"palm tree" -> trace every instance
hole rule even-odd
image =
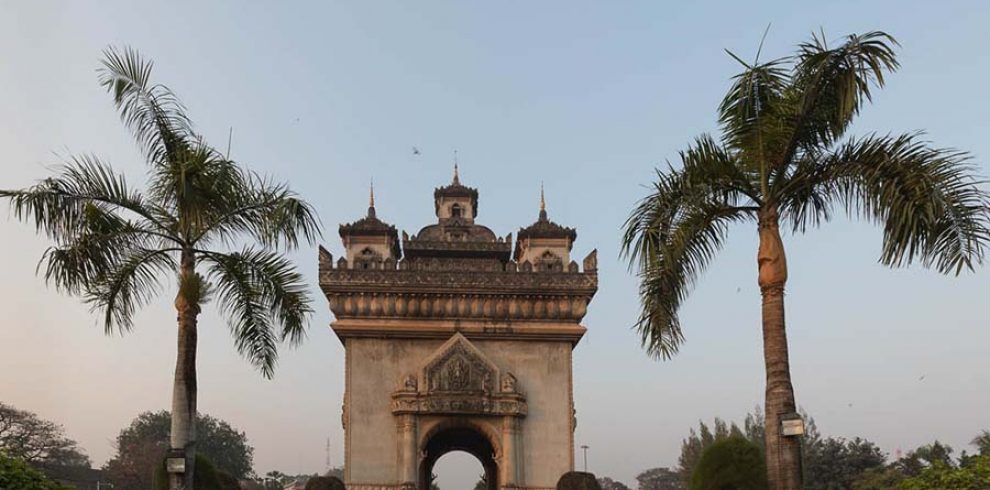
[[[106,334],[131,330],[134,312],[162,291],[163,281],[176,277],[177,291],[174,302],[178,325],[178,348],[173,391],[170,441],[172,457],[185,457],[185,473],[170,475],[170,488],[192,488],[195,456],[196,370],[197,319],[203,305],[215,297],[228,321],[237,349],[269,378],[273,375],[279,342],[299,343],[304,337],[306,319],[311,312],[310,299],[303,277],[278,250],[296,248],[301,238],[310,243],[320,234],[314,210],[286,187],[244,170],[205,143],[192,128],[183,106],[168,88],[151,82],[152,63],[130,49],[107,49],[100,71],[100,82],[110,93],[124,123],[132,132],[147,160],[149,180],[146,193],[133,189],[105,163],[94,156],[71,156],[56,174],[26,189],[0,191],[0,196],[9,199],[16,218],[34,223],[54,244],[44,252],[39,266],[48,282],[64,293],[79,296],[101,315]],[[250,240],[259,244],[234,250],[235,244]]]
[[[684,338],[677,312],[696,280],[725,242],[730,223],[755,223],[759,234],[758,279],[762,297],[762,322],[766,376],[765,421],[769,481],[772,489],[795,489],[801,486],[799,438],[782,436],[781,419],[797,416],[790,375],[784,317],[784,290],[787,278],[786,258],[779,228],[781,221],[796,234],[831,220],[837,207],[844,207],[849,215],[876,222],[884,228],[880,263],[900,267],[918,261],[943,273],[959,273],[981,263],[990,238],[989,197],[973,176],[973,168],[964,152],[930,147],[918,134],[846,136],[848,127],[874,89],[883,87],[885,75],[897,69],[896,40],[882,31],[845,37],[837,46],[828,46],[822,34],[799,46],[794,56],[749,64],[732,55],[743,67],[718,109],[723,134],[720,140],[704,134],[680,154],[681,166],[658,171],[649,195],[637,204],[624,226],[623,254],[638,273],[642,311],[636,326],[646,350],[655,357],[668,358],[676,353]]]

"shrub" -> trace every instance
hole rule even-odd
[[[557,490],[602,490],[594,474],[586,472],[571,471],[562,475],[558,481],[556,487]]]
[[[194,486],[195,490],[224,490],[220,483],[215,467],[207,458],[197,453],[195,463]],[[157,466],[153,481],[153,490],[168,490],[168,481],[164,459],[161,464]]]
[[[305,490],[345,490],[345,485],[341,480],[333,476],[318,476],[309,479],[305,487]]]
[[[693,473],[690,486],[690,490],[763,490],[768,488],[765,463],[760,448],[741,436],[732,436],[715,443],[704,451]]]

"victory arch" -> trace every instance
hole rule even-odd
[[[515,235],[499,236],[476,222],[479,206],[477,190],[461,184],[455,167],[453,182],[434,191],[436,221],[410,236],[376,217],[373,194],[366,217],[338,228],[346,254],[335,261],[328,251],[320,247],[319,280],[335,318],[331,327],[346,348],[345,387],[342,420],[345,432],[345,484],[351,490],[428,489],[434,463],[446,452],[458,450],[470,453],[483,464],[488,489],[552,489],[561,475],[573,469],[575,414],[572,392],[572,350],[586,330],[580,323],[597,288],[597,252],[588,253],[581,266],[570,258],[576,231],[549,221],[541,195],[538,220]]]

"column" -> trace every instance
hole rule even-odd
[[[502,430],[500,472],[501,488],[512,488],[521,484],[520,478],[521,472],[519,465],[518,456],[519,451],[517,446],[519,431],[518,419],[513,416],[507,415],[503,417]]]
[[[416,441],[417,425],[415,415],[409,414],[403,414],[398,416],[397,424],[399,432],[399,483],[405,488],[414,489],[417,483],[417,446]]]

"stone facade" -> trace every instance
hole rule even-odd
[[[438,223],[426,226],[413,236],[402,233],[401,248],[396,228],[377,219],[372,197],[367,217],[339,228],[346,254],[337,261],[321,246],[318,279],[336,319],[331,326],[346,348],[345,396],[342,419],[345,431],[345,482],[349,488],[373,490],[425,488],[435,460],[448,451],[463,450],[477,456],[485,469],[490,488],[552,488],[562,474],[573,469],[575,414],[573,405],[571,351],[586,330],[580,323],[597,288],[597,262],[594,250],[584,260],[583,269],[568,258],[577,232],[549,221],[542,200],[538,222],[520,230],[514,252],[512,236],[500,237],[477,222],[478,190],[461,185],[455,168],[454,182],[433,192]]]

